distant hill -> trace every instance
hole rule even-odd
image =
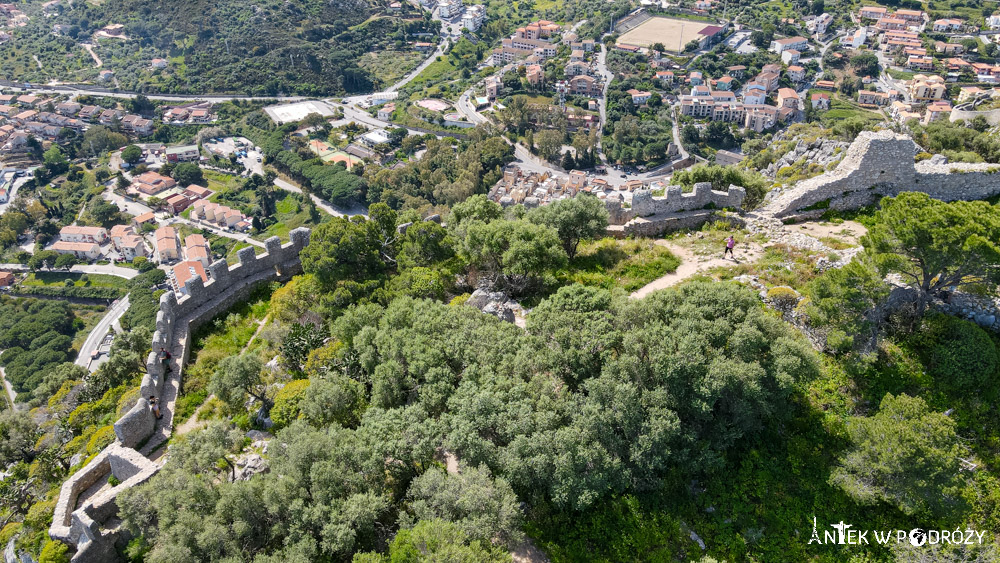
[[[78,1],[52,18],[35,15],[29,25],[16,33],[14,55],[0,61],[0,70],[11,78],[40,82],[55,79],[66,81],[93,80],[101,68],[114,70],[114,85],[124,89],[175,93],[232,92],[262,95],[289,94],[319,95],[371,90],[378,80],[356,64],[360,55],[412,39],[408,34],[438,28],[405,3],[409,18],[386,17],[384,3],[373,4],[363,0],[163,0],[153,3],[143,0],[113,0],[95,5]],[[126,39],[110,38],[99,30],[119,23]],[[91,42],[103,65],[100,69],[78,43]],[[168,59],[166,68],[152,69],[151,62],[155,57]],[[57,37],[51,30],[59,23],[64,37]],[[37,66],[31,60],[36,56],[42,58]]]

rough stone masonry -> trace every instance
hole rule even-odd
[[[171,375],[171,383],[177,385],[189,351],[191,330],[241,300],[258,283],[289,278],[301,270],[299,252],[309,243],[310,231],[306,227],[290,231],[290,242],[283,246],[277,236],[265,241],[266,253],[258,257],[251,246],[238,251],[239,263],[231,267],[222,259],[211,265],[212,280],[205,284],[199,277],[189,282],[188,295],[179,298],[171,291],[161,297],[147,368],[140,387],[141,395],[131,410],[114,423],[116,440],[62,485],[49,532],[50,537],[77,547],[72,562],[77,563],[118,561],[116,545],[128,540],[120,525],[112,525],[118,512],[117,497],[121,491],[148,481],[161,468],[134,448],[146,441],[145,452],[155,440],[165,440],[170,434],[169,423],[157,432],[157,422],[146,399],[150,394],[163,398],[166,385],[166,367],[156,354],[162,348],[182,352],[173,359],[176,372]],[[106,489],[101,485],[113,474],[122,483]],[[163,404],[165,420],[172,420],[172,402]]]
[[[819,216],[827,209],[848,210],[876,203],[883,197],[896,195],[905,191],[924,192],[936,199],[947,201],[984,199],[1000,193],[1000,164],[940,164],[935,161],[914,162],[919,147],[909,137],[885,130],[876,132],[862,132],[848,149],[844,158],[833,171],[798,183],[793,187],[771,191],[759,212],[782,219],[803,219]]]

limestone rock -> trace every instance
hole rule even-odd
[[[492,315],[506,322],[514,323],[516,315],[523,315],[525,312],[524,308],[518,303],[512,300],[503,292],[492,292],[481,288],[476,290],[466,302],[466,304],[480,310],[484,313]]]
[[[269,471],[269,467],[266,461],[260,454],[252,453],[238,458],[234,464],[236,468],[235,477],[235,481],[244,481],[249,479],[258,474]]]
[[[246,433],[246,437],[251,439],[253,441],[268,440],[274,437],[270,433],[264,432],[257,430],[251,430]]]

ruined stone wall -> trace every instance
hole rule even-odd
[[[849,148],[845,157],[834,171],[798,183],[792,187],[771,192],[760,212],[784,219],[796,219],[820,215],[827,209],[848,210],[875,203],[885,196],[893,196],[905,191],[917,191],[926,193],[932,197],[946,201],[983,199],[1000,193],[1000,166],[985,164],[938,164],[931,161],[913,162],[919,147],[908,137],[888,131],[862,132]]]
[[[951,122],[956,122],[962,120],[972,120],[980,116],[984,117],[991,126],[995,126],[1000,124],[1000,109],[981,111],[977,111],[973,109],[965,109],[961,106],[953,109],[949,118]],[[967,104],[968,107],[972,107],[971,104]]]
[[[176,343],[181,345],[182,355],[176,359],[180,367],[187,363],[192,330],[243,299],[258,285],[270,281],[288,279],[302,270],[298,254],[309,243],[310,229],[301,228],[291,231],[289,243],[282,245],[278,236],[265,241],[266,253],[258,257],[251,246],[238,251],[239,263],[231,267],[222,259],[210,265],[212,279],[206,284],[199,277],[187,283],[188,294],[178,298],[173,291],[161,296],[152,343],[152,350],[147,359],[147,369],[140,386],[140,397],[132,408],[113,425],[117,440],[66,481],[62,486],[49,533],[51,537],[76,546],[73,563],[113,561],[118,558],[114,548],[116,542],[123,539],[120,529],[104,530],[102,524],[115,516],[118,510],[116,498],[121,491],[148,481],[160,468],[133,448],[154,434],[156,421],[146,399],[151,395],[162,397],[166,372],[158,357],[159,349],[176,350]],[[79,495],[112,474],[122,482],[118,485],[95,494],[80,506],[76,506]],[[177,331],[182,322],[186,330]]]
[[[697,227],[716,216],[715,210],[726,208],[740,210],[746,195],[745,189],[731,184],[727,192],[711,190],[711,183],[696,183],[691,193],[683,193],[681,186],[667,186],[665,196],[653,196],[651,189],[637,189],[633,194],[630,208],[623,208],[619,201],[606,201],[605,205],[609,213],[609,234],[616,237],[635,236],[658,236],[667,231]]]
[[[625,238],[629,236],[642,237],[658,237],[667,232],[685,229],[696,229],[707,222],[726,221],[736,226],[736,222],[730,215],[714,210],[697,210],[688,212],[674,213],[634,219],[623,225],[613,225],[608,228],[608,235],[618,238]]]
[[[691,193],[683,193],[681,186],[672,185],[666,187],[665,196],[655,197],[649,189],[641,189],[634,192],[631,205],[632,212],[634,217],[648,217],[653,215],[683,212],[709,208],[741,208],[746,195],[744,188],[731,185],[728,192],[715,191],[711,189],[711,183],[704,182],[695,184]]]

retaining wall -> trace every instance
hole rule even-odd
[[[112,561],[117,559],[114,544],[124,538],[119,527],[105,530],[102,525],[117,515],[116,495],[124,489],[146,482],[159,470],[159,466],[134,449],[155,434],[156,421],[146,399],[150,396],[163,397],[166,369],[157,356],[161,349],[182,351],[176,359],[178,370],[188,361],[192,330],[244,299],[259,283],[287,279],[302,270],[298,254],[309,243],[310,229],[301,228],[291,231],[289,243],[282,245],[278,236],[265,241],[266,253],[257,257],[253,246],[238,251],[239,263],[231,267],[222,259],[210,265],[211,280],[205,284],[199,277],[187,283],[187,294],[179,297],[172,291],[161,296],[151,350],[146,363],[147,370],[140,385],[140,397],[132,408],[113,425],[117,440],[63,483],[48,535],[76,547],[75,563]],[[119,485],[97,492],[77,508],[78,496],[111,474],[121,481]],[[166,439],[169,429],[156,436]]]
[[[770,193],[760,212],[784,219],[801,219],[820,215],[827,209],[848,210],[876,203],[883,197],[896,195],[905,191],[919,191],[944,201],[985,199],[1000,193],[1000,165],[988,164],[934,164],[930,161],[915,163],[914,159],[919,147],[908,137],[887,131],[861,133],[848,149],[844,158],[834,171],[800,182],[790,188]]]

